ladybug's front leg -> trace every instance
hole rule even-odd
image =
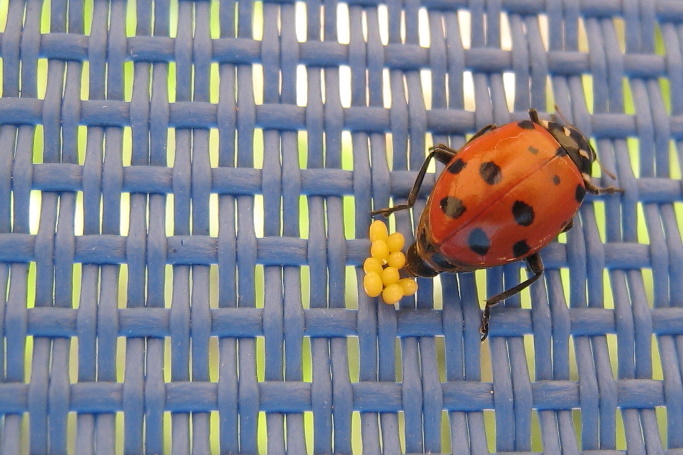
[[[395,206],[373,211],[371,212],[372,216],[380,214],[385,216],[385,217],[396,211],[412,208],[415,203],[429,165],[432,159],[435,158],[443,164],[448,164],[455,155],[458,152],[442,144],[430,148],[430,151],[422,165],[412,188],[409,194],[407,204],[400,204]]]
[[[526,258],[527,263],[530,270],[534,275],[521,283],[487,300],[485,306],[482,317],[480,327],[481,341],[484,341],[488,335],[490,312],[491,307],[508,298],[520,292],[540,278],[544,270],[544,266],[539,253],[535,253]]]
[[[594,195],[601,194],[605,194],[624,193],[623,189],[611,186],[609,187],[600,187],[596,185],[589,179],[584,176],[584,183],[587,191]]]

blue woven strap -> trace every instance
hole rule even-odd
[[[420,1],[380,3],[369,1],[123,3],[53,0],[47,5],[16,0],[2,9],[0,128],[0,312],[0,406],[0,453],[334,453],[579,454],[683,454],[683,244],[681,240],[681,160],[683,149],[683,3],[674,0]],[[594,140],[603,168],[615,172],[623,197],[588,197],[571,231],[543,251],[545,278],[493,311],[489,342],[479,343],[480,301],[520,282],[521,264],[419,282],[419,292],[393,308],[364,295],[360,265],[368,253],[369,211],[405,200],[430,144],[444,143],[458,149],[477,128],[523,118],[530,106],[546,114],[556,105],[566,118]],[[430,171],[413,213],[398,212],[390,225],[409,239],[435,177]]]

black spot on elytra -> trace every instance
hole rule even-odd
[[[558,175],[554,175],[552,180],[555,185],[559,185],[561,180],[560,181],[560,177]]]
[[[522,256],[530,251],[530,247],[529,246],[524,239],[520,241],[516,242],[513,246],[513,256],[518,257]]]
[[[464,160],[458,158],[446,168],[449,173],[456,174],[460,173],[465,167],[466,167],[467,163],[463,161]]]
[[[536,148],[532,146],[529,146],[528,149],[528,151],[535,155],[539,153],[539,149]]]
[[[559,156],[565,156],[567,155],[567,151],[564,147],[560,146],[556,151],[556,155]]]
[[[518,126],[523,129],[527,129],[529,130],[534,129],[534,123],[530,120],[524,120],[519,122],[518,121]]]
[[[490,241],[488,237],[484,231],[480,228],[474,228],[471,232],[468,238],[468,245],[471,250],[475,253],[481,256],[486,255],[490,247]]]
[[[444,214],[450,218],[455,219],[459,218],[466,210],[466,208],[458,197],[448,196],[441,199],[440,203],[440,207]]]
[[[493,185],[499,182],[502,178],[501,170],[500,167],[490,160],[489,162],[484,162],[480,167],[480,174],[484,181],[489,184]]]
[[[522,201],[516,201],[512,207],[512,213],[517,224],[524,226],[528,226],[532,224],[535,216],[534,212],[533,207],[529,205]]]
[[[578,184],[575,191],[575,197],[577,202],[581,203],[583,200],[585,196],[586,190],[584,186],[580,184]]]

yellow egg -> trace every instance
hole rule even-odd
[[[398,283],[400,279],[399,273],[397,268],[389,266],[384,269],[381,274],[382,281],[385,286],[389,286],[389,285]]]
[[[395,283],[387,286],[382,293],[382,297],[384,302],[388,304],[394,304],[398,302],[403,296],[403,290],[399,284]]]
[[[363,266],[363,270],[367,273],[374,272],[381,274],[383,269],[382,261],[374,257],[370,257],[365,259]]]
[[[390,252],[394,252],[401,251],[405,244],[405,238],[400,232],[396,232],[388,236],[387,240],[387,244]]]
[[[365,291],[367,295],[371,297],[375,297],[379,296],[382,292],[383,288],[382,278],[377,272],[371,271],[365,275],[363,282]]]
[[[411,278],[404,278],[399,280],[398,284],[401,286],[403,294],[407,296],[413,295],[417,290],[418,286],[416,281]]]
[[[404,254],[400,251],[391,252],[387,261],[388,265],[395,268],[400,269],[404,267],[406,263],[406,258]]]
[[[379,260],[383,263],[387,261],[389,256],[389,251],[385,240],[374,240],[371,245],[371,256]]]
[[[378,240],[382,240],[386,241],[388,237],[388,232],[386,224],[383,222],[378,220],[374,220],[369,229],[369,237],[372,242]]]

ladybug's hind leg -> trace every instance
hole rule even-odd
[[[431,148],[418,173],[417,177],[411,190],[406,204],[400,204],[395,206],[377,210],[371,212],[372,216],[380,214],[384,216],[387,216],[396,211],[412,208],[416,201],[429,165],[432,159],[436,159],[445,165],[449,163],[454,156],[456,155],[457,151],[450,148],[445,145],[441,144]]]
[[[535,253],[527,257],[526,259],[529,269],[533,274],[533,276],[513,287],[487,300],[483,313],[480,327],[481,341],[484,341],[488,335],[490,312],[491,307],[508,298],[522,291],[540,278],[544,271],[544,266],[539,253]]]

